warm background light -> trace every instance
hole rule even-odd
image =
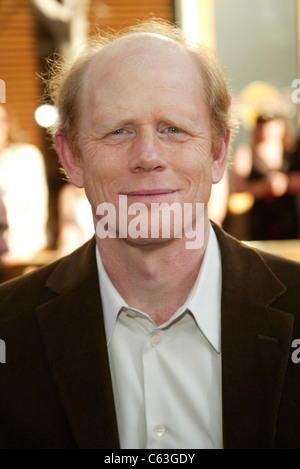
[[[43,104],[37,108],[34,115],[35,117],[36,122],[42,127],[47,128],[52,126],[55,122],[57,118],[57,112],[55,107],[49,104]]]

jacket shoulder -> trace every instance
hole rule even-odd
[[[284,279],[290,283],[294,283],[299,285],[300,263],[294,260],[277,255],[267,252],[256,249],[255,250],[261,257],[264,261],[273,271],[280,278]]]
[[[294,260],[268,252],[248,245],[248,244],[238,240],[227,233],[215,225],[213,225],[222,248],[223,253],[233,258],[235,258],[234,254],[238,252],[239,256],[246,258],[249,262],[251,258],[258,257],[265,264],[267,268],[271,270],[280,278],[286,279],[293,283],[294,282],[299,284],[299,277],[296,276],[300,274],[300,263]],[[226,255],[222,257],[227,257]]]
[[[84,267],[83,267],[86,262],[86,252],[94,252],[93,248],[94,244],[91,240],[72,253],[49,264],[14,279],[8,281],[0,285],[0,320],[7,315],[11,315],[12,311],[22,311],[33,308],[46,301],[56,295],[55,290],[51,288],[51,284],[50,279],[54,278],[61,287],[68,284],[72,285],[80,281],[83,275]],[[77,269],[77,266],[82,268]]]
[[[254,285],[256,285],[256,295],[263,289],[270,289],[272,278],[276,278],[288,294],[281,297],[287,299],[291,297],[300,299],[299,278],[300,280],[300,263],[290,259],[261,250],[255,247],[252,247],[236,239],[218,227],[214,225],[221,250],[223,269],[229,277],[231,281],[236,283],[236,287],[240,286],[242,282],[254,291]]]
[[[45,287],[45,284],[48,278],[62,260],[57,260],[49,264],[35,270],[10,280],[0,285],[0,313],[3,308],[4,304],[11,301],[15,303],[19,301],[24,304],[24,294],[28,300],[30,299],[33,301],[38,298],[40,289]]]

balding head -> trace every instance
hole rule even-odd
[[[219,143],[226,134],[227,130],[234,128],[235,122],[230,112],[231,97],[225,78],[220,66],[211,53],[201,48],[196,48],[185,40],[179,28],[164,22],[155,20],[151,20],[132,27],[128,28],[114,35],[101,35],[93,40],[93,44],[82,53],[73,65],[58,70],[54,67],[49,87],[51,97],[58,110],[59,117],[52,131],[53,136],[59,129],[77,152],[78,148],[78,135],[81,112],[86,104],[86,92],[89,87],[89,79],[91,71],[95,66],[102,67],[102,75],[114,80],[114,71],[118,71],[122,63],[129,59],[139,67],[148,60],[149,54],[156,53],[156,61],[153,60],[153,66],[160,68],[165,66],[177,52],[179,56],[186,56],[197,65],[200,78],[203,84],[202,91],[208,108],[213,138],[213,146],[218,147]],[[180,67],[180,59],[178,59],[178,67]],[[191,68],[186,71],[187,75]]]
[[[80,108],[81,112],[80,125],[80,133],[87,135],[86,122],[93,111],[99,117],[100,108],[103,114],[110,115],[112,102],[121,108],[134,102],[140,89],[138,105],[146,114],[149,107],[149,101],[143,103],[146,92],[149,88],[149,84],[154,84],[157,90],[172,86],[178,95],[180,87],[200,95],[205,102],[202,79],[196,60],[190,52],[180,44],[171,39],[158,35],[147,33],[133,34],[118,39],[97,53],[90,62],[84,75],[80,95]]]

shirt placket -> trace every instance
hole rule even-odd
[[[167,337],[167,332],[157,328],[146,336],[143,352],[143,373],[144,383],[145,405],[146,426],[147,444],[147,448],[156,448],[158,449],[166,447],[170,428],[166,420],[165,409],[163,378],[162,373],[164,373],[162,366],[164,347]]]

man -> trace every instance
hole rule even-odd
[[[6,345],[6,364],[0,368],[0,440],[2,448],[299,448],[299,367],[292,358],[293,345],[299,336],[299,264],[254,251],[230,237],[209,222],[207,208],[212,184],[220,181],[225,170],[231,125],[230,98],[224,78],[216,62],[206,54],[186,45],[176,29],[154,21],[140,26],[86,54],[51,86],[60,116],[54,132],[55,143],[63,166],[71,182],[78,187],[84,187],[92,208],[96,231],[95,238],[69,256],[0,288],[0,334]],[[169,236],[164,236],[164,211],[171,206],[180,212],[170,229]],[[196,246],[187,244],[198,231],[202,234]],[[160,218],[151,218],[159,204],[162,209]]]

